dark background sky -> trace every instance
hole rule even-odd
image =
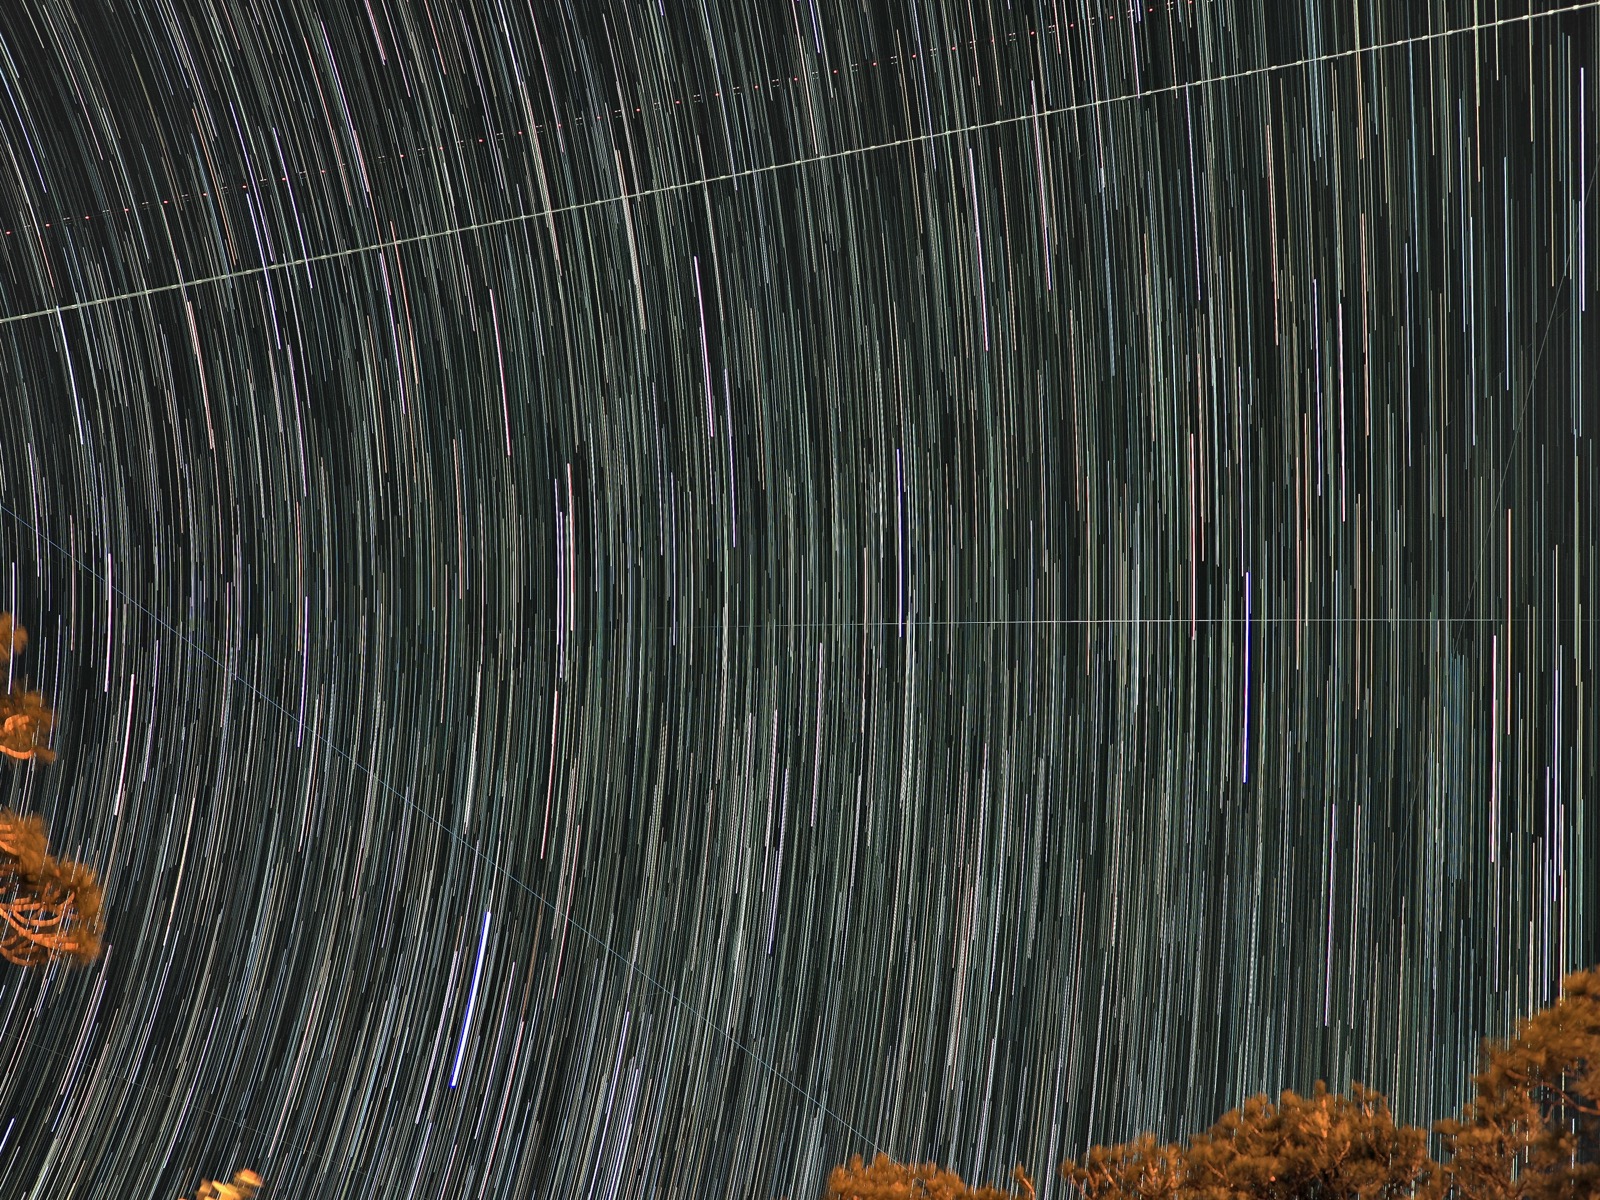
[[[1456,1108],[1478,1044],[1554,998],[1561,973],[1600,960],[1597,762],[1600,37],[1595,3],[1086,3],[523,3],[33,0],[0,8],[0,600],[35,637],[20,665],[59,707],[58,763],[4,772],[0,800],[48,817],[54,849],[100,866],[110,908],[105,957],[90,969],[0,972],[0,1196],[163,1196],[250,1165],[275,1197],[817,1196],[830,1164],[877,1149],[995,1180],[1020,1159],[1058,1196],[1053,1165],[1094,1141],[1191,1134],[1252,1092],[1366,1081],[1421,1124]]]

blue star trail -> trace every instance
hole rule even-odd
[[[818,1197],[833,1164],[878,1151],[996,1181],[1021,1161],[1053,1200],[1061,1158],[1147,1131],[1182,1139],[1254,1093],[1367,1083],[1421,1125],[1457,1110],[1480,1045],[1556,998],[1561,974],[1600,962],[1598,760],[1600,2],[1098,3],[518,3],[33,0],[0,8],[0,599],[31,637],[15,670],[55,708],[54,761],[0,762],[0,804],[46,818],[53,853],[95,865],[105,888],[104,953],[90,966],[0,967],[0,1197],[174,1197],[248,1167],[275,1197]]]

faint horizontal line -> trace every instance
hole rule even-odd
[[[1565,619],[1521,618],[1510,619],[1486,617],[1463,618],[1433,617],[1316,618],[1242,616],[1230,618],[1074,618],[1022,620],[1007,619],[917,620],[893,620],[850,622],[765,622],[731,626],[740,629],[780,628],[940,627],[976,625],[987,626],[1076,626],[1161,624],[1165,625],[1250,624],[1489,624],[1588,625],[1596,623],[1600,618]],[[702,630],[725,628],[721,623],[693,626]]]
[[[736,181],[799,167],[936,141],[1049,117],[1069,115],[1163,95],[1174,95],[1212,85],[1254,78],[1275,72],[1327,63],[1393,49],[1581,12],[1600,7],[1600,0],[1587,0],[1579,4],[1521,16],[1505,17],[1403,39],[1159,87],[957,128],[713,176],[494,220],[425,233],[144,289],[0,318],[0,325],[94,308],[119,302],[177,292],[218,282],[250,278],[399,247],[536,221],[624,202],[667,195],[724,182]]]

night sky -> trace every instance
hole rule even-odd
[[[56,705],[55,765],[0,763],[0,803],[46,816],[53,851],[97,865],[106,885],[106,953],[88,968],[0,966],[0,1197],[164,1197],[251,1166],[273,1200],[349,1197],[817,1197],[832,1164],[877,1150],[997,1181],[1019,1160],[1058,1198],[1057,1162],[1095,1142],[1190,1135],[1254,1092],[1366,1082],[1423,1125],[1462,1102],[1479,1043],[1556,998],[1561,973],[1600,961],[1600,447],[1600,4],[1521,0],[1185,0],[1175,3],[869,0],[25,0],[0,7],[0,602],[33,636],[14,666]]]

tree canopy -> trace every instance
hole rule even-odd
[[[855,1156],[846,1164],[834,1168],[829,1177],[824,1200],[999,1200],[1033,1200],[1034,1190],[1031,1179],[1019,1164],[1011,1175],[1024,1189],[1022,1193],[1013,1193],[990,1187],[969,1188],[956,1173],[933,1164],[900,1164],[880,1153],[870,1166],[865,1166],[860,1155]]]
[[[47,853],[47,841],[43,818],[0,809],[0,957],[24,966],[40,965],[54,958],[67,958],[84,963],[92,961],[100,954],[103,927],[101,890],[93,868],[78,862],[58,860]]]
[[[101,947],[103,897],[94,868],[86,865],[49,856],[43,818],[4,809],[0,811],[0,956],[19,965],[32,966],[63,958],[86,963],[98,957]],[[54,716],[39,694],[13,678],[8,692],[0,698],[0,754],[19,761],[53,762],[56,754],[44,743],[54,725]],[[28,633],[7,613],[0,615],[0,666],[8,666],[27,647]]]
[[[1090,1147],[1083,1159],[1060,1163],[1060,1176],[1082,1200],[1435,1200],[1593,1200],[1600,1195],[1600,967],[1566,976],[1558,1002],[1520,1023],[1513,1038],[1483,1044],[1481,1070],[1472,1077],[1475,1094],[1458,1117],[1434,1123],[1447,1155],[1443,1163],[1429,1155],[1427,1131],[1395,1123],[1384,1095],[1355,1082],[1348,1097],[1334,1093],[1320,1080],[1309,1097],[1285,1090],[1274,1104],[1265,1094],[1253,1097],[1183,1144],[1161,1143],[1149,1132],[1125,1144]],[[824,1200],[1016,1200],[1017,1193],[966,1186],[958,1175],[933,1164],[902,1165],[882,1154],[867,1168],[858,1155],[831,1173]],[[1028,1200],[1034,1196],[1033,1183],[1020,1164],[1012,1173]]]
[[[0,696],[0,753],[19,761],[35,760],[46,764],[54,761],[55,753],[45,743],[54,725],[54,714],[46,705],[41,694],[13,677],[5,694]],[[11,613],[0,614],[0,666],[7,666],[27,647],[28,637],[26,630],[15,623]]]

